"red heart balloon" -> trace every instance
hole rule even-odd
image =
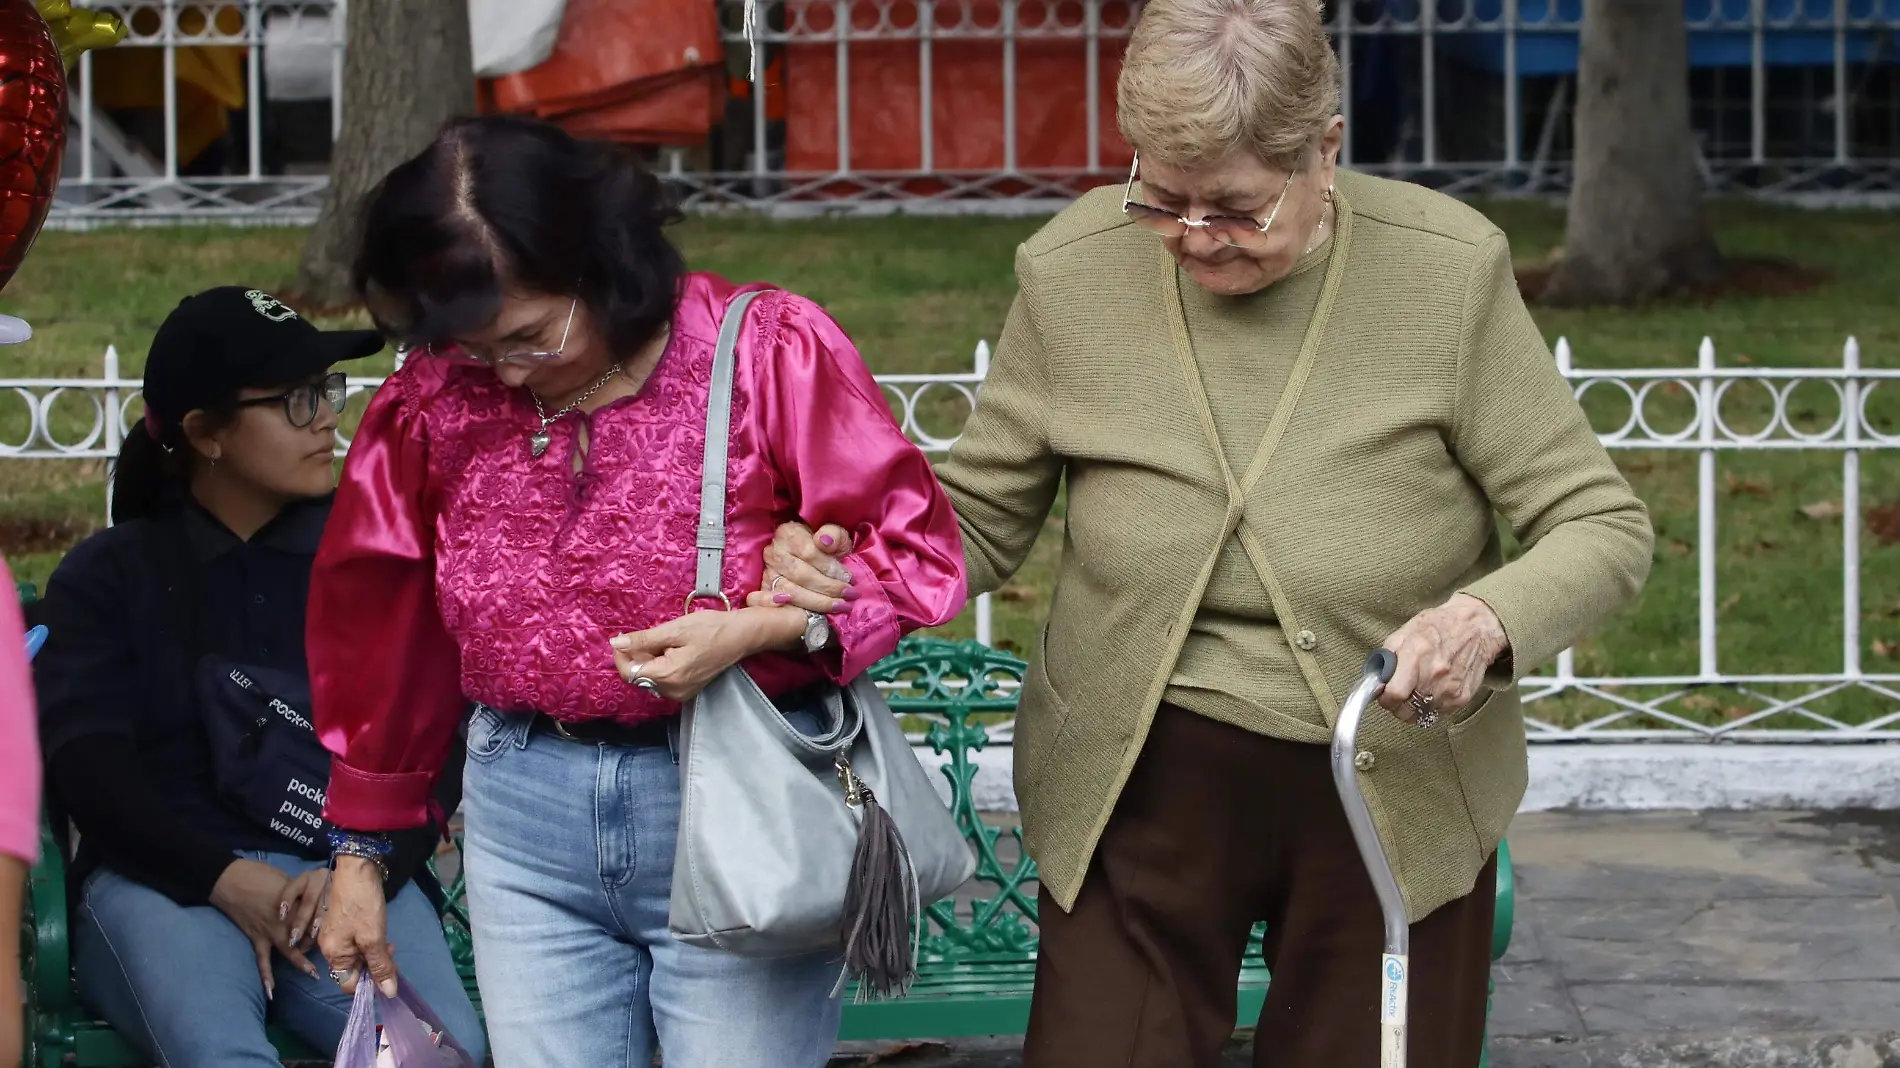
[[[9,282],[33,244],[50,209],[61,166],[68,117],[65,72],[51,32],[31,0],[0,0],[0,290]]]

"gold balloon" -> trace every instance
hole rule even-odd
[[[35,6],[50,28],[63,63],[70,68],[84,51],[112,46],[125,37],[126,27],[117,15],[73,7],[70,0],[35,0]]]

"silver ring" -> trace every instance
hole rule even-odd
[[[1439,718],[1439,713],[1434,710],[1426,710],[1418,713],[1415,723],[1420,728],[1429,729],[1435,726]]]
[[[775,575],[772,580],[768,588],[768,592],[776,592],[784,577]]]
[[[633,684],[639,688],[646,691],[657,695],[660,692],[656,682],[648,677],[642,675],[634,677]]]
[[[348,980],[353,973],[350,972],[332,969],[329,973],[330,979],[339,985]]]
[[[1426,729],[1435,725],[1438,719],[1438,713],[1435,707],[1435,695],[1418,691],[1414,691],[1409,698],[1409,704],[1416,715],[1416,724]]]

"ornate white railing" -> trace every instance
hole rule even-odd
[[[674,149],[664,162],[689,205],[810,210],[1000,212],[1047,209],[1088,186],[1118,180],[1127,160],[1112,143],[1113,75],[1140,0],[766,0],[760,5],[765,48],[807,72],[771,94],[790,93],[792,122],[815,122],[790,139],[756,83],[747,106],[732,109],[717,164]],[[343,0],[93,1],[92,7],[121,14],[131,31],[117,49],[161,52],[165,92],[152,106],[155,130],[120,125],[95,102],[95,54],[82,57],[74,78],[74,135],[52,225],[83,226],[110,220],[307,222],[315,217],[325,188],[326,133],[340,128]],[[1347,165],[1460,190],[1556,191],[1567,185],[1570,104],[1580,0],[1336,0],[1330,30],[1346,79]],[[1900,110],[1900,77],[1891,76],[1900,5],[1896,0],[1656,0],[1682,4],[1692,37],[1692,88],[1706,179],[1719,190],[1867,201],[1900,196],[1892,126]],[[185,159],[180,148],[180,51],[208,47],[242,51],[242,99],[221,161]],[[730,72],[746,71],[739,0],[717,0]],[[1084,130],[1074,150],[1052,157],[1036,140],[1049,126]],[[994,128],[983,158],[969,156],[971,124]],[[899,122],[914,108],[909,127],[870,145],[865,132]],[[1066,109],[1052,118],[1036,109],[1053,98]],[[1050,97],[1050,80],[1069,80],[1071,92]],[[874,88],[861,72],[881,70]]]
[[[1556,353],[1560,368],[1586,403],[1606,392],[1629,407],[1625,418],[1599,437],[1611,449],[1693,450],[1697,453],[1698,669],[1690,674],[1637,677],[1579,676],[1571,650],[1559,655],[1554,674],[1526,681],[1527,704],[1571,695],[1590,698],[1606,711],[1564,728],[1531,716],[1528,723],[1534,740],[1648,740],[1674,738],[1793,741],[1900,740],[1900,674],[1867,672],[1863,666],[1861,579],[1861,453],[1900,448],[1900,426],[1881,427],[1868,408],[1880,385],[1900,378],[1900,369],[1863,368],[1858,341],[1846,340],[1839,368],[1719,367],[1712,339],[1702,340],[1695,369],[1586,370],[1575,368],[1568,342],[1559,340]],[[1840,453],[1842,484],[1842,647],[1839,671],[1789,674],[1745,674],[1722,671],[1718,655],[1720,597],[1717,576],[1717,455],[1726,451],[1829,450]],[[1695,690],[1714,685],[1753,705],[1719,724],[1708,724],[1670,708]],[[1851,691],[1867,693],[1886,709],[1880,714],[1850,723],[1809,706]],[[1804,385],[1817,385],[1835,400],[1833,412],[1810,421],[1797,418],[1790,397]],[[1749,389],[1767,402],[1767,415],[1754,426],[1737,425],[1745,417],[1733,412]],[[1686,401],[1688,413],[1674,420],[1651,409],[1665,396]]]
[[[1531,710],[1560,709],[1564,714],[1527,717],[1532,739],[1539,742],[1692,740],[1869,742],[1900,740],[1900,673],[1870,672],[1864,668],[1861,596],[1861,453],[1900,449],[1900,403],[1892,426],[1877,419],[1871,404],[1881,386],[1900,379],[1900,369],[1865,369],[1856,340],[1845,342],[1839,368],[1718,367],[1714,344],[1705,339],[1693,369],[1581,369],[1574,366],[1570,344],[1560,338],[1555,349],[1558,366],[1595,417],[1602,442],[1613,450],[1691,450],[1697,453],[1698,664],[1692,673],[1647,676],[1578,674],[1574,652],[1561,653],[1551,673],[1528,678],[1524,693]],[[1842,477],[1842,644],[1838,670],[1777,674],[1725,671],[1719,661],[1718,504],[1717,456],[1723,453],[1783,450],[1838,452]],[[138,380],[122,377],[117,349],[108,349],[101,378],[0,380],[0,459],[110,459],[131,419],[137,417]],[[967,413],[988,370],[989,347],[979,342],[971,373],[880,376],[879,381],[908,434],[930,453],[946,451],[957,437],[935,425]],[[1679,702],[1713,686],[1726,693],[1731,712],[1719,723],[1702,722]],[[1814,707],[1845,694],[1860,694],[1879,711],[1846,719]],[[977,635],[987,641],[992,632],[988,597],[977,603]],[[352,396],[378,388],[381,378],[350,379]],[[1808,416],[1812,397],[1794,398],[1803,387],[1823,400],[1821,415]],[[9,396],[24,404],[28,416],[22,424]],[[339,454],[349,444],[339,435]]]

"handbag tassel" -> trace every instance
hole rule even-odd
[[[845,964],[844,976],[858,980],[857,1002],[904,996],[916,977],[922,905],[915,868],[896,822],[848,766],[840,762],[840,776],[845,782],[847,804],[859,812],[860,827],[844,901],[842,924]]]

